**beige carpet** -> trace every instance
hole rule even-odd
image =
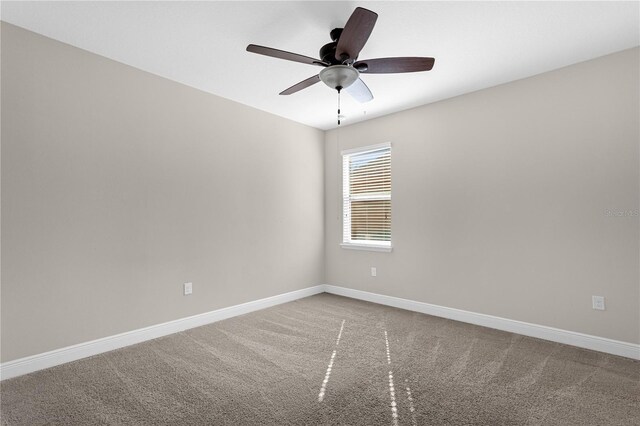
[[[0,408],[2,425],[335,425],[640,425],[640,363],[632,360],[327,294],[326,293],[2,382]]]

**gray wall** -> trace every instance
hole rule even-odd
[[[207,94],[12,26],[2,22],[2,280],[1,323],[2,362],[114,334],[322,283],[324,279],[323,132]],[[182,297],[182,283],[193,281],[194,295]]]
[[[130,330],[326,282],[359,289],[638,343],[640,331],[639,217],[610,217],[605,212],[639,209],[639,56],[638,48],[524,80],[324,133],[187,87],[2,23],[2,273],[1,304],[2,362]],[[341,249],[341,185],[340,150],[387,141],[393,142],[393,253],[375,253]],[[607,296],[607,312],[592,311],[591,294]],[[181,285],[192,280],[195,294],[184,298]],[[370,266],[378,267],[378,277],[369,277]]]
[[[639,209],[639,52],[636,48],[548,73],[422,107],[327,132],[325,153],[326,229],[326,277],[331,284],[570,330],[635,343],[640,342]],[[378,253],[341,249],[341,149],[392,141],[393,205],[392,227],[393,253]],[[591,309],[591,295],[606,296],[607,310],[603,312]],[[632,210],[633,217],[607,217],[606,210]],[[371,266],[377,266],[377,278],[370,277]]]

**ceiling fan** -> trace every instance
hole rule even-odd
[[[376,13],[358,6],[352,14],[343,28],[335,28],[329,33],[332,41],[321,48],[319,54],[321,59],[317,59],[306,56],[272,48],[251,44],[245,49],[250,52],[287,60],[323,67],[319,73],[292,86],[281,92],[280,95],[290,95],[321,81],[331,88],[340,92],[343,88],[355,99],[360,102],[367,102],[373,99],[372,93],[360,77],[360,74],[377,74],[428,71],[432,69],[435,59],[427,57],[394,57],[363,60],[357,60],[360,52],[369,38],[378,17]]]

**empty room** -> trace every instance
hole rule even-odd
[[[432,1],[108,1],[1,1],[0,6],[1,160],[0,425],[351,425],[355,426],[482,425],[640,425],[640,2],[636,1]]]

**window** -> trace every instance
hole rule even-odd
[[[342,247],[347,248],[367,249],[378,251],[391,251],[391,143],[386,143],[342,152],[343,160],[343,240]]]

